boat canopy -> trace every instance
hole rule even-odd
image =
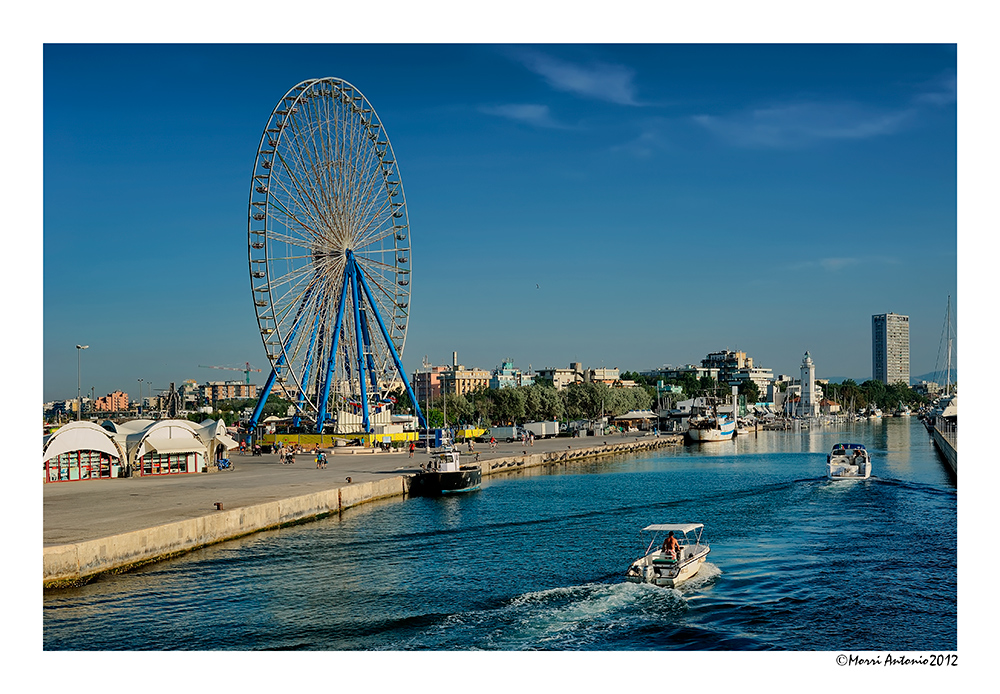
[[[686,524],[658,524],[650,525],[643,529],[644,532],[661,532],[672,531],[684,533],[687,533],[704,527],[704,525],[699,523],[690,523]]]

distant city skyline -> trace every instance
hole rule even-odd
[[[198,365],[260,368],[251,380],[260,385],[270,371],[254,318],[246,260],[247,190],[260,133],[275,103],[291,86],[309,77],[336,76],[352,82],[373,103],[394,146],[409,209],[413,254],[412,308],[403,360],[408,376],[428,357],[432,364],[450,364],[453,350],[464,365],[491,369],[510,357],[519,368],[565,367],[572,362],[637,371],[698,362],[711,351],[738,349],[777,373],[796,374],[806,350],[816,363],[816,378],[870,379],[872,315],[894,313],[910,316],[910,374],[915,377],[942,367],[941,339],[948,296],[957,308],[957,67],[955,45],[646,45],[294,45],[268,49],[269,61],[255,60],[259,47],[243,45],[48,45],[44,49],[43,400],[76,398],[77,344],[90,345],[81,358],[82,392],[138,394],[138,378],[158,391],[187,380],[226,380],[228,375]]]

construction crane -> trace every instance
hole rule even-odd
[[[261,372],[261,369],[252,368],[248,361],[245,364],[245,368],[222,366],[213,366],[199,365],[200,368],[209,368],[227,370],[233,370],[243,372],[245,373],[246,380],[246,384],[250,385],[250,372]]]

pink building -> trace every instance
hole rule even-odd
[[[129,399],[127,394],[121,391],[117,390],[114,392],[96,399],[95,404],[96,411],[111,412],[128,411]]]
[[[445,366],[432,366],[429,371],[419,371],[414,374],[412,384],[414,394],[420,403],[426,403],[428,398],[433,399],[441,396],[441,377],[444,372],[448,371],[451,367]]]

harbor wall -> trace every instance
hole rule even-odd
[[[622,455],[654,450],[663,447],[683,444],[683,435],[677,434],[626,442],[608,444],[604,443],[589,447],[533,454],[528,453],[526,448],[524,455],[493,459],[480,463],[483,475],[493,475],[534,466],[576,462],[611,455]]]
[[[946,460],[953,473],[957,474],[957,437],[953,434],[948,436],[935,426],[930,431],[933,440],[936,446]]]
[[[368,502],[408,494],[410,476],[393,476],[385,479],[349,485],[300,496],[227,510],[220,510],[209,515],[83,542],[43,548],[43,588],[77,585],[101,574],[122,572],[142,565],[172,557],[220,542],[287,525],[322,518]],[[604,456],[629,454],[682,443],[682,436],[662,436],[653,439],[600,445],[581,449],[503,457],[478,463],[484,475],[511,473],[527,468],[586,460]]]

